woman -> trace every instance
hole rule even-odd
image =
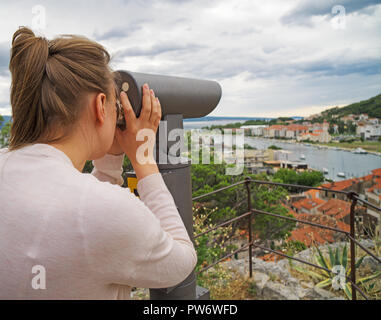
[[[122,92],[120,99],[128,128],[123,131],[116,127],[117,109],[115,84],[109,64],[110,56],[102,46],[83,37],[65,36],[50,41],[36,36],[29,28],[21,27],[13,36],[10,64],[12,78],[11,99],[13,120],[9,148],[0,151],[0,299],[130,299],[131,287],[160,288],[173,286],[184,280],[196,266],[197,256],[172,198],[153,159],[144,165],[137,161],[136,152],[141,142],[136,141],[136,134],[141,129],[157,130],[161,116],[160,102],[148,85],[143,85],[143,105],[140,117],[136,118],[126,94]],[[127,189],[120,186],[123,182],[121,177],[124,154],[129,157],[137,175],[140,200]],[[87,159],[93,159],[94,169],[92,174],[83,174],[82,170]]]

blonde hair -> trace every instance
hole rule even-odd
[[[69,134],[84,109],[81,103],[85,97],[85,93],[102,92],[108,96],[112,89],[113,76],[108,64],[110,60],[110,56],[103,46],[84,37],[70,35],[58,37],[50,41],[42,37],[37,37],[29,28],[20,27],[13,35],[9,67],[12,77],[10,98],[12,109],[12,123],[10,133],[9,150],[13,150],[32,143],[44,143],[56,141]],[[63,130],[61,135],[57,136],[58,129]]]

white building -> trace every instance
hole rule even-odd
[[[286,137],[287,126],[281,125],[273,125],[267,128],[264,128],[264,135],[265,137],[274,138],[281,138]]]
[[[308,126],[299,125],[291,124],[292,125],[288,125],[286,131],[286,138],[291,139],[295,139],[300,135],[308,132],[309,128]]]
[[[273,153],[273,160],[276,161],[287,161],[285,162],[293,161],[297,161],[298,159],[297,155],[294,153],[290,151],[284,150],[274,150]]]
[[[323,130],[315,130],[314,132],[310,133],[306,133],[300,136],[298,136],[297,141],[309,141],[314,142],[327,143],[331,141],[331,136],[327,131]]]
[[[364,139],[367,140],[377,140],[380,136],[381,138],[381,124],[359,124],[356,129],[356,133]]]
[[[269,127],[267,126],[269,125],[244,125],[246,126],[241,126],[242,129],[249,130],[251,134],[251,135],[256,136],[263,136],[264,134],[264,129]]]
[[[377,125],[380,123],[378,118],[370,118],[368,121],[370,124]]]

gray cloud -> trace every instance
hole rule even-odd
[[[381,48],[378,44],[381,30],[381,10],[380,1],[348,1],[274,0],[265,2],[258,0],[187,0],[183,1],[169,0],[125,0],[93,1],[91,6],[72,0],[54,3],[42,0],[40,4],[46,7],[47,28],[41,32],[48,38],[61,34],[79,34],[101,42],[112,55],[112,68],[141,72],[217,80],[223,88],[223,98],[213,115],[259,116],[298,115],[319,112],[316,108],[348,103],[371,97],[381,92]],[[10,78],[8,69],[9,57],[9,41],[19,25],[30,25],[32,20],[31,8],[36,4],[30,0],[21,0],[11,5],[4,1],[0,3],[3,27],[0,31],[0,107],[8,108]],[[330,22],[332,5],[343,4],[349,17],[346,30],[334,30]]]
[[[325,61],[317,61],[304,65],[299,66],[299,70],[304,73],[310,73],[317,74],[323,76],[346,76],[352,74],[360,74],[365,76],[370,75],[376,75],[381,73],[381,57],[380,59],[362,60],[355,61],[351,63],[341,63]]]
[[[245,28],[244,28],[238,31],[230,31],[232,30],[222,32],[221,35],[226,37],[227,36],[233,37],[245,35],[255,34],[260,33],[263,31],[262,28],[253,26]]]
[[[124,27],[118,26],[120,27],[115,27],[103,33],[99,33],[96,31],[93,36],[97,41],[101,41],[113,39],[121,39],[125,38],[129,36],[136,31],[141,29],[141,25],[129,25],[128,27]]]
[[[349,62],[342,62],[322,60],[299,63],[274,63],[265,59],[258,59],[250,61],[250,57],[242,58],[242,60],[233,59],[227,60],[222,64],[220,60],[215,61],[194,59],[193,61],[179,59],[171,65],[171,70],[172,74],[181,74],[185,76],[195,76],[199,78],[204,78],[213,79],[220,81],[231,78],[243,73],[247,73],[247,80],[275,79],[280,76],[292,78],[301,77],[314,77],[315,79],[323,77],[342,77],[354,74],[362,76],[376,75],[381,74],[381,59],[360,60]],[[148,63],[141,72],[151,70],[157,73],[168,73],[168,67],[164,65],[159,66]]]
[[[190,44],[168,43],[157,43],[148,48],[144,48],[136,46],[122,50],[116,53],[115,57],[120,60],[126,57],[139,56],[144,56],[151,57],[165,53],[172,52],[180,53],[183,52],[190,52],[204,48],[204,46],[196,44]]]

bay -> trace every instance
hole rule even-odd
[[[282,141],[255,137],[245,137],[245,143],[258,149],[267,149],[269,146],[274,145],[288,151],[292,152],[293,157],[300,160],[300,161],[308,164],[310,168],[322,171],[324,168],[328,170],[328,174],[324,175],[327,178],[335,181],[339,181],[351,178],[364,176],[370,174],[372,170],[381,168],[381,156],[372,154],[355,154],[350,151],[332,149],[330,148],[317,148],[319,147],[314,145],[306,146],[305,144],[297,143],[290,143]],[[338,177],[337,174],[341,172],[345,174],[346,177]],[[299,159],[304,156],[305,159]]]

